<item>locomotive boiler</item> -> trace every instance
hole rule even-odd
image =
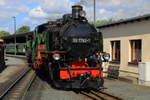
[[[100,43],[100,38],[99,34],[94,26],[90,24],[89,23],[85,16],[85,11],[84,11],[82,6],[78,5],[74,5],[73,7],[72,5],[72,14],[65,14],[62,18],[55,21],[47,21],[49,22],[43,24],[36,27],[33,38],[29,39],[27,47],[28,51],[28,62],[32,65],[34,69],[49,73],[48,76],[52,80],[52,84],[56,87],[66,88],[81,89],[99,89],[103,87],[104,80],[103,79],[102,59],[101,55],[97,52],[101,51],[99,47]],[[109,57],[105,55],[102,57],[106,60],[110,58]]]

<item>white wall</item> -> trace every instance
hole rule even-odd
[[[119,40],[120,40],[121,46],[121,55],[120,70],[128,71],[129,72],[138,73],[138,66],[134,66],[128,65],[128,63],[130,60],[130,45],[129,41],[132,40],[137,39],[141,39],[142,41],[142,62],[150,62],[150,20],[144,20],[146,21],[134,22],[130,23],[122,24],[116,26],[108,27],[100,29],[100,30],[103,34],[104,42],[104,51],[107,52],[111,53],[111,46],[110,41]]]

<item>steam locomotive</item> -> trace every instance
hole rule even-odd
[[[65,14],[62,18],[55,21],[50,21],[36,27],[33,37],[29,38],[27,45],[28,55],[28,60],[29,64],[33,66],[34,69],[49,73],[49,76],[52,81],[52,83],[55,87],[62,88],[83,89],[101,89],[103,86],[104,81],[103,78],[102,59],[101,55],[98,54],[100,42],[100,38],[99,34],[94,26],[90,24],[89,23],[85,16],[85,11],[84,11],[82,6],[80,5],[75,5],[73,6],[72,7],[72,14]],[[107,55],[103,55],[103,60],[107,60],[109,58]]]
[[[4,52],[4,42],[1,38],[0,40],[0,72],[2,72],[2,71],[5,67]]]

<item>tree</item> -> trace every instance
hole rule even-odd
[[[113,21],[113,19],[111,18],[107,20],[98,20],[96,21],[96,25],[100,25],[107,24]]]
[[[9,32],[5,31],[0,31],[0,37],[9,36],[11,34]]]
[[[114,20],[110,18],[111,19],[105,20],[97,20],[96,22],[96,26],[97,26],[110,23]],[[96,30],[101,34],[99,34],[100,40],[100,49],[102,52],[103,48],[103,35],[99,29]]]
[[[17,34],[23,33],[30,32],[30,26],[22,26],[16,31],[16,35]]]

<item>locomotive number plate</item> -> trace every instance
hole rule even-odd
[[[72,41],[72,43],[90,43],[91,41],[91,39],[89,38],[73,38]]]

